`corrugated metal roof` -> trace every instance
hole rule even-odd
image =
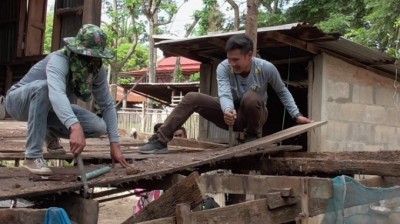
[[[270,61],[286,59],[290,51],[297,58],[305,57],[314,55],[322,51],[331,54],[349,62],[373,71],[385,76],[393,78],[396,72],[395,58],[373,49],[361,45],[341,37],[336,33],[325,33],[318,29],[317,27],[302,23],[294,23],[286,25],[258,28],[257,47],[262,58],[265,58]],[[235,34],[244,33],[244,31],[231,32],[176,40],[168,40],[162,41],[156,44],[167,56],[175,55],[184,56],[196,60],[204,62],[222,60],[226,58],[224,47],[226,40],[231,36]],[[293,46],[297,48],[293,52]],[[399,63],[396,68],[400,68]]]

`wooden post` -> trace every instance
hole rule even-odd
[[[93,24],[99,26],[100,26],[101,11],[102,1],[100,0],[85,0],[83,4],[83,9],[82,24]]]
[[[188,203],[184,203],[182,204],[178,204],[176,207],[176,223],[179,224],[191,224],[190,215],[190,206]]]

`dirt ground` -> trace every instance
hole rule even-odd
[[[133,214],[134,208],[137,202],[137,197],[133,196],[130,197],[128,197],[120,199],[109,201],[102,203],[99,204],[99,217],[98,224],[123,223],[122,222],[126,220]]]

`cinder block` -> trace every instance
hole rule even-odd
[[[342,99],[350,99],[350,87],[349,83],[343,82],[335,82],[331,80],[328,80],[328,92],[327,96],[328,98],[332,98],[333,100]]]
[[[341,104],[340,110],[340,114],[335,116],[340,116],[342,121],[357,122],[364,122],[366,114],[366,106],[368,105],[360,104],[348,103],[346,104]]]
[[[352,142],[361,142],[365,144],[373,144],[374,142],[374,125],[369,124],[365,123],[352,123],[350,127],[350,133],[348,139],[348,140]]]
[[[398,105],[400,108],[400,89],[397,90],[397,93],[394,87],[392,86],[388,88],[384,88],[381,86],[376,86],[374,89],[374,101],[376,105],[391,106],[393,106]]]
[[[366,105],[364,115],[365,113],[364,122],[372,124],[382,124],[382,122],[387,114],[386,112],[386,108],[384,106],[370,105]]]
[[[328,130],[327,131],[330,140],[337,141],[345,141],[348,139],[349,133],[350,125],[348,122],[344,122],[332,120],[329,120],[328,124],[327,125]]]
[[[352,102],[355,103],[370,104],[374,104],[374,90],[372,86],[362,86],[357,84],[353,84],[352,91]]]
[[[374,134],[374,143],[377,144],[390,144],[394,145],[398,144],[397,128],[389,126],[381,125],[377,125],[373,128],[375,129]]]

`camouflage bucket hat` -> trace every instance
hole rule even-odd
[[[85,24],[79,31],[76,37],[70,37],[64,38],[64,42],[65,42],[68,49],[77,54],[93,57],[105,58],[109,59],[115,57],[112,51],[106,48],[106,42],[107,38],[105,33],[97,26],[90,24]]]

